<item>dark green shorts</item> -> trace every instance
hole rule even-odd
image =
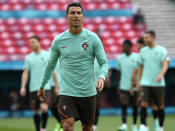
[[[41,102],[39,100],[37,96],[37,93],[39,92],[35,91],[34,92],[30,92],[29,97],[30,95],[30,100],[31,108],[34,110],[40,109],[40,106]],[[41,103],[46,103],[49,104],[50,102],[50,92],[51,91],[47,90],[45,92],[45,101]]]
[[[93,121],[95,115],[96,105],[96,96],[86,97],[76,97],[60,95],[59,98],[59,108],[60,116],[62,120],[69,118],[75,118],[75,120],[79,120],[83,123],[87,124],[91,124]]]
[[[165,89],[164,87],[153,87],[143,86],[141,89],[141,94],[140,94],[142,98],[142,101],[148,102],[148,103],[157,105],[158,106],[162,105],[164,103]]]
[[[122,104],[131,105],[136,105],[137,103],[137,92],[135,91],[133,96],[131,95],[129,91],[121,90],[119,91],[120,99],[120,100]]]

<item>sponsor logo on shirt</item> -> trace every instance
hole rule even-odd
[[[89,45],[85,42],[86,43],[82,44],[82,48],[84,48],[85,52],[87,50],[88,46]]]

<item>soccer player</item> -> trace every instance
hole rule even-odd
[[[163,131],[163,125],[165,116],[164,109],[164,98],[165,90],[164,92],[165,83],[164,76],[167,71],[168,67],[169,59],[167,51],[163,46],[157,45],[155,41],[156,35],[154,31],[147,31],[144,36],[144,41],[147,46],[141,49],[139,56],[139,60],[140,64],[138,72],[138,79],[137,86],[139,89],[141,85],[141,93],[142,97],[141,108],[140,116],[141,114],[141,121],[140,130],[138,131],[148,131],[148,129],[146,126],[146,120],[147,114],[146,110],[148,106],[150,101],[154,103],[158,108],[158,112],[159,124],[160,127],[158,131]]]
[[[61,80],[59,86],[60,86],[59,91],[59,110],[63,125],[63,131],[74,131],[74,123],[76,120],[80,120],[82,124],[82,131],[92,131],[92,123],[95,115],[96,103],[96,90],[101,92],[104,86],[104,81],[108,73],[108,63],[103,46],[98,36],[94,33],[84,28],[82,24],[84,15],[83,14],[83,8],[80,3],[72,3],[67,6],[66,13],[66,18],[68,21],[69,29],[54,38],[51,49],[51,54],[42,79],[41,86],[38,92],[38,97],[42,100],[44,99],[45,95],[44,89],[46,84],[49,79],[51,74],[54,69],[57,62],[58,58],[60,59],[60,74]],[[97,83],[97,87],[95,89],[94,76],[94,60],[95,56],[100,66],[100,77]]]
[[[136,91],[133,91],[135,90],[131,88],[131,79],[133,71],[137,62],[137,54],[132,52],[131,50],[132,48],[132,44],[130,40],[125,40],[122,45],[123,53],[121,56],[119,56],[117,64],[117,70],[120,72],[121,76],[119,90],[120,99],[122,106],[121,104],[122,112],[122,123],[123,123],[119,128],[120,131],[127,131],[128,129],[126,121],[127,117],[127,108],[130,104],[132,106],[133,110],[133,122],[132,131],[137,131],[136,120],[137,122],[137,107],[136,103],[137,95]]]
[[[45,131],[46,126],[48,117],[48,107],[50,92],[49,94],[50,87],[50,83],[46,84],[45,89],[46,87],[46,100],[40,103],[40,102],[37,98],[37,92],[39,88],[40,84],[45,65],[46,65],[49,57],[49,53],[41,49],[40,44],[40,38],[37,36],[33,36],[29,38],[30,47],[34,51],[28,55],[27,56],[25,61],[24,70],[22,74],[21,86],[20,93],[23,96],[27,95],[26,94],[26,84],[28,80],[29,75],[30,73],[30,86],[29,90],[30,94],[30,101],[31,107],[34,113],[34,122],[36,130],[36,131],[40,131],[40,120],[39,109],[43,110],[42,111],[42,117],[41,115],[42,121],[42,127],[41,131]],[[54,78],[56,74],[54,71]]]
[[[153,120],[154,124],[154,131],[158,131],[159,129],[159,125],[157,117],[158,117],[157,114],[157,106],[153,103],[151,103],[153,113],[153,117],[154,121]],[[132,87],[135,87],[137,79],[138,74],[139,62],[138,62],[133,72],[132,77]],[[139,51],[145,46],[146,46],[143,38],[139,38],[141,39],[138,39],[137,43],[137,47]],[[142,97],[140,92],[141,90],[139,86],[137,90],[138,94],[138,98],[137,103],[139,107],[141,102]]]

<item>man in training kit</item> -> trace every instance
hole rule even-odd
[[[39,88],[38,86],[40,86],[40,83],[45,66],[47,63],[49,57],[49,53],[45,51],[41,50],[40,45],[40,38],[37,36],[33,36],[29,38],[29,42],[32,50],[34,51],[28,55],[27,56],[25,61],[24,70],[22,74],[21,86],[20,93],[23,96],[27,95],[26,94],[26,88],[25,88],[27,83],[29,74],[30,74],[30,85],[29,89],[30,95],[30,101],[31,107],[34,113],[34,122],[36,130],[36,131],[46,131],[46,127],[48,116],[48,104],[50,100],[50,95],[49,91],[51,86],[50,87],[50,83],[46,84],[45,89],[46,87],[46,100],[42,102],[40,102],[37,98],[37,92]],[[42,129],[40,130],[40,120],[39,109],[43,110],[42,111],[42,115],[41,117],[42,123]],[[56,72],[55,71],[53,74],[54,78],[56,74]]]
[[[154,131],[158,131],[159,129],[159,123],[157,117],[158,117],[157,114],[157,106],[153,103],[151,103],[152,110],[154,122],[153,120],[154,130]],[[139,64],[139,60],[133,72],[132,77],[132,87],[136,87],[135,86],[137,82],[138,72]],[[145,46],[146,46],[143,38],[139,38],[141,39],[138,39],[137,43],[137,47],[139,51],[139,53],[141,49]],[[138,94],[137,105],[140,106],[142,97],[140,91],[141,93],[141,90],[139,86],[137,90]]]
[[[164,76],[167,71],[168,67],[168,64],[170,60],[168,56],[167,50],[162,46],[156,44],[155,40],[156,36],[154,31],[149,31],[145,33],[144,38],[145,43],[147,46],[141,49],[139,56],[139,63],[140,63],[138,71],[138,79],[137,86],[139,89],[141,85],[141,93],[142,97],[141,108],[140,116],[141,114],[141,121],[140,130],[138,131],[147,131],[149,130],[146,123],[147,111],[147,107],[149,106],[149,102],[153,102],[150,104],[155,104],[158,108],[159,128],[157,131],[163,131],[163,125],[165,116],[164,109],[164,100],[165,90],[164,92],[165,83]]]
[[[58,58],[60,59],[60,74],[61,80],[59,84],[60,88],[59,89],[59,110],[62,121],[64,131],[74,131],[74,123],[76,120],[80,120],[82,124],[82,131],[92,131],[92,123],[95,115],[96,103],[96,90],[101,92],[104,86],[104,81],[108,73],[108,63],[103,46],[98,36],[94,33],[82,27],[83,19],[84,15],[83,14],[83,9],[80,3],[72,3],[67,6],[66,13],[66,18],[68,21],[69,29],[57,36],[53,41],[51,49],[51,54],[48,63],[44,72],[43,77],[40,88],[38,92],[38,96],[40,100],[44,100],[45,95],[44,89],[47,82],[50,77],[52,72],[54,69],[57,62]],[[100,66],[100,77],[97,83],[97,89],[95,88],[94,77],[94,60],[95,56]]]
[[[61,123],[61,121],[58,110],[59,102],[59,88],[55,88],[58,87],[59,87],[54,81],[57,81],[59,85],[60,81],[60,64],[59,59],[56,66],[56,67],[55,71],[56,69],[57,78],[58,79],[54,80],[54,77],[51,78],[51,94],[50,109],[51,111],[53,116],[56,118],[57,122],[56,126],[54,130],[55,131],[63,131]]]
[[[123,54],[119,56],[117,63],[117,69],[120,73],[121,75],[120,79],[119,94],[120,99],[122,106],[121,104],[122,110],[122,122],[123,124],[119,127],[119,131],[128,131],[127,122],[126,124],[127,114],[127,108],[130,104],[132,106],[133,110],[133,122],[132,131],[137,131],[136,120],[137,122],[137,107],[136,102],[137,98],[137,94],[134,88],[131,88],[131,79],[133,71],[137,62],[137,55],[136,53],[132,53],[131,48],[132,50],[132,45],[131,41],[127,40],[126,39],[123,43],[122,47],[123,51]]]

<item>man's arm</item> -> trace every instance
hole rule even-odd
[[[21,85],[20,92],[21,96],[25,96],[26,94],[26,88],[25,88],[28,80],[29,72],[27,69],[24,69],[23,74],[22,72]]]
[[[137,75],[138,75],[137,78],[137,90],[140,91],[140,82],[142,75],[143,70],[143,66],[144,65],[140,64]]]
[[[105,52],[103,46],[102,42],[101,41],[97,35],[96,34],[93,38],[94,42],[94,49],[95,57],[96,57],[100,67],[100,75],[99,79],[97,83],[97,91],[101,92],[103,90],[104,86],[104,83],[106,76],[107,78],[109,66],[108,63]]]
[[[136,84],[137,77],[137,73],[138,71],[135,67],[134,70],[132,74],[131,81],[131,85],[130,94],[133,95],[134,93],[134,88]]]
[[[131,81],[131,88],[134,88],[135,84],[136,86],[137,75],[138,71],[135,67],[134,70],[132,74]]]
[[[55,85],[54,89],[55,88],[54,90],[57,97],[59,94],[59,90],[57,78],[56,70],[54,70],[53,74],[53,78]]]
[[[106,86],[108,89],[111,85],[111,79],[110,81],[111,74],[111,70],[109,70],[108,73],[108,75],[105,81]]]
[[[60,54],[59,50],[58,49],[58,44],[56,40],[56,38],[55,38],[52,44],[50,56],[47,64],[45,68],[44,73],[42,77],[40,88],[37,95],[38,95],[38,96],[40,100],[40,101],[44,101],[45,95],[44,88],[50,78],[53,71],[57,63],[58,58]]]
[[[58,42],[57,44],[55,39],[52,44],[50,55],[49,59],[44,71],[41,82],[41,86],[39,87],[44,88],[51,76],[51,75],[53,72],[57,63],[58,58],[60,54],[59,50],[58,49]]]
[[[158,82],[160,82],[164,76],[168,69],[168,67],[169,61],[165,60],[163,60],[162,63],[162,69],[156,80]]]

